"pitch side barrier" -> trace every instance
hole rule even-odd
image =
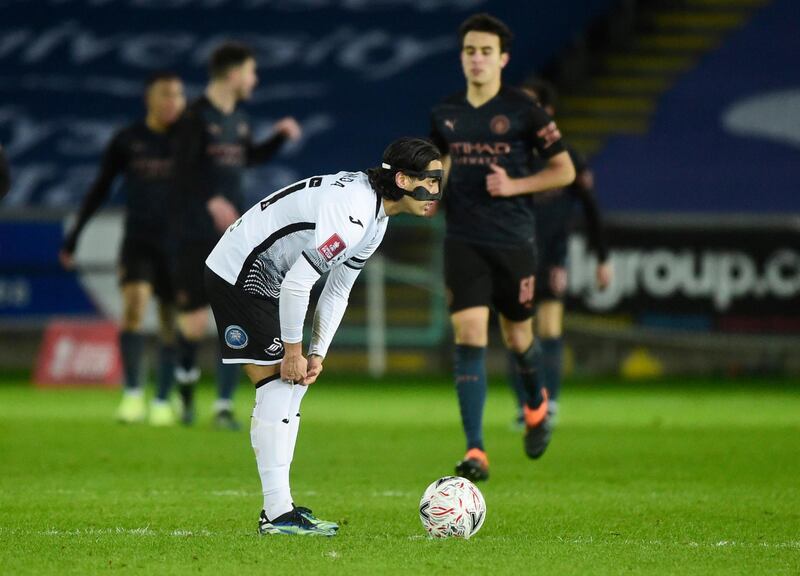
[[[35,336],[55,320],[114,321],[121,317],[122,304],[117,275],[117,259],[122,236],[124,213],[117,209],[104,210],[87,224],[75,254],[76,266],[75,271],[64,271],[58,260],[58,251],[71,218],[62,211],[25,210],[5,211],[0,217],[0,327],[2,333]],[[401,217],[394,220],[382,249],[370,259],[351,296],[351,305],[336,338],[336,346],[368,350],[370,370],[376,374],[384,372],[388,347],[429,348],[438,345],[446,333],[447,319],[442,282],[441,217],[419,223]],[[145,332],[154,334],[158,326],[156,307],[151,305],[145,317]],[[216,332],[211,321],[208,328],[209,337]]]

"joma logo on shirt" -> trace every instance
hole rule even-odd
[[[324,258],[328,262],[335,258],[339,254],[345,250],[346,245],[338,234],[333,234],[330,238],[317,248],[317,249]]]

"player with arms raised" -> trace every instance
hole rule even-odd
[[[449,192],[446,203],[445,278],[455,339],[455,379],[468,453],[455,469],[457,474],[475,481],[488,479],[489,465],[483,442],[482,419],[486,393],[485,351],[488,343],[488,324],[491,307],[498,312],[504,343],[514,354],[516,368],[529,393],[525,409],[526,424],[525,451],[531,459],[541,456],[549,443],[551,431],[547,417],[547,396],[537,377],[538,351],[534,339],[532,322],[536,252],[534,237],[534,219],[528,195],[567,185],[575,179],[574,167],[561,142],[559,132],[553,120],[522,91],[502,85],[502,71],[509,61],[510,30],[504,23],[486,13],[469,17],[460,27],[462,66],[468,89],[446,99],[432,110],[432,138],[443,154]],[[534,171],[534,153],[545,160],[541,170]]]
[[[308,509],[295,506],[290,492],[289,473],[300,421],[300,404],[310,384],[314,383],[322,371],[323,361],[346,308],[350,291],[365,262],[381,244],[390,216],[404,212],[420,216],[428,215],[439,198],[442,169],[439,150],[427,140],[404,138],[393,142],[384,153],[381,167],[362,172],[342,172],[302,180],[263,199],[229,227],[206,261],[205,282],[217,326],[225,364],[244,364],[248,376],[256,388],[256,401],[251,420],[251,438],[263,487],[264,505],[259,522],[260,534],[284,534],[333,535],[339,526],[316,519]],[[329,275],[316,307],[307,358],[302,355],[303,326],[313,284],[327,271]]]

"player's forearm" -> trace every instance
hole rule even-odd
[[[313,330],[309,353],[325,357],[329,347],[345,313],[347,306],[350,292],[359,272],[350,268],[343,266],[332,271],[321,295],[315,313]]]
[[[448,154],[444,154],[441,159],[443,170],[442,189],[444,190],[445,187],[449,178],[449,174],[452,166],[452,157]]]
[[[84,227],[110,194],[110,189],[113,182],[114,174],[101,173],[90,189],[83,201],[78,213],[76,220],[70,231],[67,235],[64,242],[64,248],[68,251],[74,251],[79,237]]]
[[[573,182],[575,178],[575,168],[568,156],[564,159],[560,158],[554,162],[555,158],[548,162],[547,166],[535,174],[521,178],[512,179],[512,195],[521,195],[542,192],[553,189],[560,188],[567,186]]]
[[[608,250],[603,229],[599,208],[591,191],[585,191],[581,196],[584,210],[587,233],[590,240],[590,244],[596,253],[600,262],[606,262],[608,259]]]
[[[315,313],[312,337],[308,352],[309,355],[317,355],[324,358],[327,354],[329,347],[345,313],[347,305],[347,299],[335,299],[329,297],[325,299],[321,298]]]
[[[262,164],[268,162],[273,156],[279,152],[287,140],[287,136],[283,133],[279,132],[260,144],[256,145],[249,145],[246,150],[246,162],[248,166]]]
[[[281,286],[279,303],[279,311],[281,330],[281,338],[285,345],[296,344],[301,345],[303,336],[303,326],[308,307],[311,288],[319,277],[319,273],[302,256],[288,272]]]
[[[302,355],[302,342],[290,343],[284,342],[284,358]]]
[[[579,172],[574,183],[568,190],[578,198],[582,206],[585,217],[585,223],[591,246],[598,256],[598,260],[602,263],[608,261],[608,250],[603,228],[601,215],[594,191],[594,179],[592,171],[587,168]]]

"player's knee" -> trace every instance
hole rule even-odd
[[[530,347],[533,342],[533,335],[532,330],[528,327],[523,328],[514,328],[506,330],[503,333],[504,343],[507,349],[518,354],[526,352]]]
[[[179,322],[181,333],[183,337],[189,340],[200,340],[204,336],[207,323],[207,317],[204,311],[200,311],[184,315]]]
[[[544,323],[539,327],[538,336],[543,339],[550,339],[557,338],[561,337],[562,333],[562,327],[560,322]]]
[[[486,346],[488,339],[486,326],[468,323],[455,326],[455,340],[457,344],[471,346]]]
[[[519,335],[509,336],[506,340],[506,347],[511,351],[517,354],[522,354],[528,350],[533,342],[533,338],[532,335],[525,336]]]
[[[562,335],[563,327],[563,309],[560,303],[556,302],[548,302],[540,305],[537,317],[537,332],[539,337],[544,338],[557,338]]]
[[[142,329],[144,321],[146,302],[141,301],[138,299],[131,299],[125,303],[122,321],[123,327],[125,330],[134,331],[138,331]]]

